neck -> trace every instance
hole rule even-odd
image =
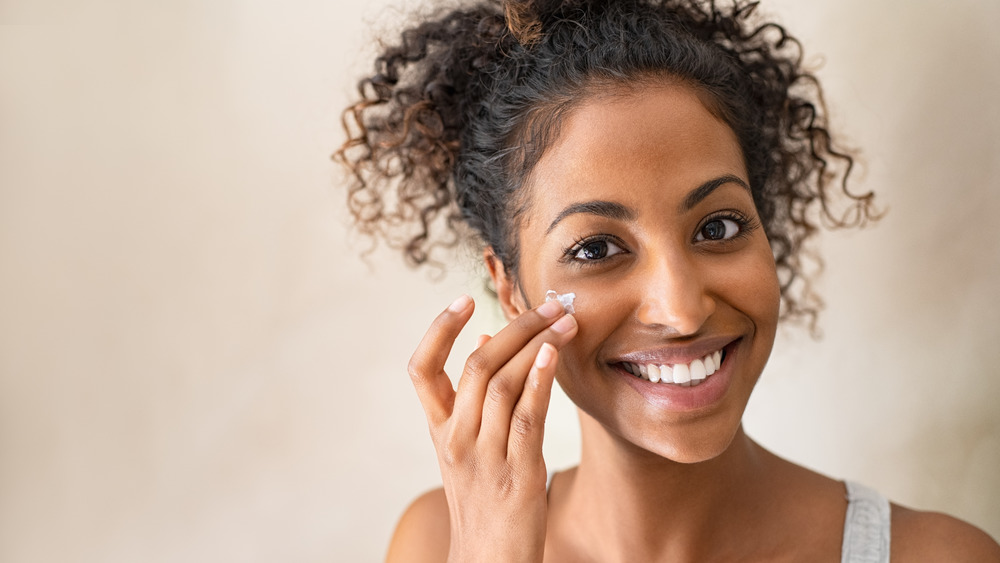
[[[728,447],[719,456],[703,462],[686,464],[675,462],[642,449],[616,436],[585,414],[581,413],[582,457],[566,499],[566,509],[576,515],[578,537],[601,537],[601,550],[608,549],[598,560],[613,560],[626,553],[633,560],[650,560],[668,556],[672,560],[692,560],[707,557],[706,546],[724,550],[740,537],[754,532],[747,526],[768,503],[769,466],[772,456],[746,436],[741,427]]]

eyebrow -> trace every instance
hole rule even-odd
[[[601,200],[594,200],[571,204],[560,212],[545,231],[547,236],[556,226],[560,222],[568,216],[580,213],[585,213],[621,221],[635,221],[638,217],[636,211],[626,206],[616,202]],[[750,192],[750,187],[741,178],[728,174],[703,183],[688,194],[681,204],[681,211],[689,211],[718,188],[728,183],[735,183]]]
[[[572,204],[561,211],[555,218],[546,231],[546,235],[550,233],[560,221],[571,215],[581,213],[586,213],[621,221],[633,221],[637,219],[637,214],[634,210],[619,203],[601,200],[588,201]]]
[[[735,175],[727,174],[706,182],[695,189],[683,200],[681,207],[681,211],[689,211],[719,187],[728,183],[734,183],[742,187],[753,195],[748,184]]]

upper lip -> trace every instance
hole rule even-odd
[[[618,363],[625,362],[643,365],[653,364],[658,365],[664,365],[685,364],[720,350],[739,339],[739,337],[727,336],[719,336],[700,339],[692,343],[666,345],[628,352],[617,356],[608,363]]]

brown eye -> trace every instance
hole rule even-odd
[[[704,224],[695,239],[696,241],[713,240],[722,240],[731,238],[740,232],[740,227],[736,222],[730,219],[714,219]]]

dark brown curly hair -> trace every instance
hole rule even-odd
[[[443,11],[402,31],[400,41],[384,48],[376,60],[374,73],[359,81],[360,100],[344,111],[343,123],[348,139],[335,155],[353,174],[347,199],[358,230],[400,248],[411,266],[434,262],[433,249],[469,239],[488,246],[516,280],[520,244],[516,235],[525,200],[519,189],[556,134],[563,115],[587,97],[601,90],[668,77],[693,85],[736,134],[744,156],[754,200],[772,248],[781,283],[782,317],[814,320],[821,303],[810,287],[803,245],[822,224],[834,227],[860,226],[875,217],[871,193],[853,194],[846,185],[855,159],[832,142],[819,82],[803,67],[801,44],[776,23],[759,20],[755,13],[758,3],[735,0],[724,6],[702,0],[480,0],[465,7]]]

